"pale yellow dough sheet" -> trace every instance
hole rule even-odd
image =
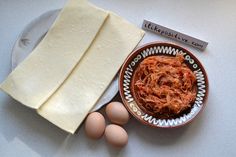
[[[67,132],[74,133],[109,85],[121,66],[125,59],[132,51],[143,37],[144,31],[131,24],[122,18],[113,13],[102,10],[86,2],[86,0],[70,0],[68,2],[45,37],[35,49],[30,56],[11,73],[1,86],[4,91],[23,104],[29,107],[36,109],[39,114],[51,122]]]
[[[144,34],[142,30],[129,23],[120,17],[112,13],[110,13],[105,23],[91,46],[88,50],[83,58],[76,67],[70,76],[70,78],[66,80],[59,90],[55,92],[53,96],[39,109],[38,108],[38,113],[59,127],[73,134],[103,93],[114,77],[118,71],[122,64],[125,59],[136,46],[142,38]]]
[[[92,6],[84,0],[70,0],[68,2],[44,38],[28,57],[15,69],[1,85],[1,89],[26,106],[37,109],[51,96],[66,79],[84,54],[93,41],[93,40],[103,24],[108,14],[106,11]]]

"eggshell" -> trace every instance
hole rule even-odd
[[[128,135],[126,131],[121,127],[119,125],[111,124],[107,126],[105,130],[105,138],[109,144],[110,144],[115,147],[121,147],[125,146],[128,142]]]
[[[123,125],[127,123],[129,119],[129,114],[128,112],[122,103],[118,102],[112,102],[108,104],[106,108],[106,113],[110,121],[116,124]]]
[[[103,135],[105,128],[105,120],[103,116],[103,115],[98,112],[92,112],[94,113],[90,113],[87,118],[85,122],[85,131],[87,136],[93,139],[98,139]]]

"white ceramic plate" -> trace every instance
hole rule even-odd
[[[12,70],[27,57],[43,38],[55,20],[60,11],[60,9],[56,10],[49,11],[43,14],[28,24],[23,31],[19,36],[13,48],[12,53]],[[117,75],[104,93],[91,111],[95,111],[99,109],[107,103],[112,100],[113,97],[117,94],[118,90],[118,75]]]

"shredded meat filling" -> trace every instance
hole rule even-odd
[[[152,115],[159,118],[172,118],[178,116],[191,107],[196,97],[196,78],[194,74],[187,66],[184,62],[184,57],[181,55],[177,55],[176,57],[162,56],[152,56],[145,59],[140,63],[136,70],[132,81],[134,93],[139,106],[143,110]]]

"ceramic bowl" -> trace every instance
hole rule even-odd
[[[204,104],[207,98],[208,88],[208,80],[206,72],[204,68],[198,59],[189,51],[184,48],[177,45],[170,43],[166,43],[154,42],[145,45],[139,48],[134,51],[128,56],[121,69],[119,79],[119,89],[122,100],[125,106],[132,115],[138,120],[143,123],[153,127],[164,128],[172,128],[182,126],[192,121],[200,112],[204,108]],[[179,116],[175,118],[165,119],[160,119],[151,115],[147,113],[139,107],[138,103],[135,99],[134,90],[132,90],[132,78],[135,70],[140,63],[146,58],[150,56],[156,56],[160,55],[169,56],[174,56],[177,54],[182,54],[185,60],[184,61],[189,68],[193,71],[196,77],[197,94],[194,102],[191,108],[188,112],[184,113]]]

